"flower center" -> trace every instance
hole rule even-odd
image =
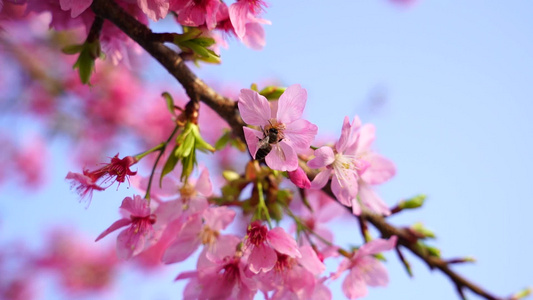
[[[206,245],[211,246],[215,243],[218,238],[219,234],[219,232],[212,229],[208,226],[203,226],[203,227],[200,233],[200,238],[202,242],[202,244]]]
[[[247,233],[248,237],[248,241],[252,244],[256,246],[263,244],[266,240],[266,236],[268,231],[266,227],[266,226],[261,225],[258,221],[254,221],[248,228]]]

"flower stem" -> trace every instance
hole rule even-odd
[[[167,144],[163,142],[158,145],[144,152],[138,154],[133,157],[138,161],[140,160],[149,154],[150,154],[154,152],[159,151],[165,147],[166,145]]]
[[[258,209],[260,217],[261,215],[261,211],[263,211],[269,225],[269,228],[272,229],[272,225],[270,216],[268,210],[268,209],[265,203],[263,192],[263,186],[261,181],[257,181],[257,185],[259,200]]]

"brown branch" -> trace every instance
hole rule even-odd
[[[178,53],[162,44],[159,34],[154,34],[150,29],[127,13],[112,0],[93,0],[92,8],[96,15],[109,20],[140,45],[164,67],[172,76],[176,78],[185,89],[187,94],[192,99],[198,99],[205,103],[218,113],[232,128],[234,135],[244,141],[242,126],[245,125],[240,116],[235,102],[218,94],[195,75],[188,67]],[[447,262],[437,257],[431,255],[415,244],[417,239],[404,228],[395,227],[386,221],[382,216],[363,210],[360,218],[370,223],[378,229],[384,238],[388,238],[394,235],[398,236],[398,244],[408,249],[426,263],[430,269],[438,269],[448,276],[455,285],[463,298],[462,292],[465,288],[489,300],[496,300],[504,298],[497,298],[475,284],[450,269]],[[324,191],[334,198],[328,184]],[[308,172],[312,178],[313,175]]]

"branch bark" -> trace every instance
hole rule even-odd
[[[126,12],[112,0],[94,0],[91,6],[96,15],[108,20],[113,23],[142,47],[164,67],[185,89],[188,96],[192,99],[197,99],[205,103],[220,115],[231,127],[235,136],[244,141],[243,126],[245,125],[240,116],[235,102],[217,93],[191,71],[179,54],[163,44],[157,34],[153,33],[148,27],[138,21]],[[417,247],[416,242],[411,234],[404,228],[396,227],[388,222],[384,217],[364,210],[360,217],[361,222],[369,222],[379,231],[384,238],[388,238],[394,235],[398,236],[398,243],[413,253],[426,263],[430,269],[437,269],[446,274],[455,285],[461,296],[464,289],[468,289],[482,297],[489,300],[505,299],[495,297],[481,287],[468,280],[451,269],[445,260],[431,255]],[[328,185],[323,190],[335,199]]]

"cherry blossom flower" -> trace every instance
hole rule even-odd
[[[201,214],[197,213],[188,220],[175,235],[178,236],[168,247],[162,258],[163,262],[168,264],[182,261],[189,257],[201,244],[205,245],[210,252],[215,251],[221,230],[225,229],[233,220],[236,212],[226,207],[213,207],[207,209]]]
[[[133,164],[137,163],[137,159],[128,155],[120,160],[117,153],[111,160],[112,161],[99,169],[92,171],[86,170],[88,169],[83,170],[83,174],[70,172],[67,174],[66,179],[71,180],[71,186],[76,189],[82,200],[88,199],[90,201],[94,190],[100,191],[104,190],[116,181],[123,183],[130,177],[128,176],[136,175],[137,172],[131,171],[130,168]],[[97,184],[97,181],[101,181],[104,184],[109,184],[105,188]]]
[[[165,18],[168,12],[169,8],[169,0],[137,0],[137,2],[142,11],[151,19],[154,21],[156,21],[160,19]]]
[[[269,102],[265,97],[250,89],[242,89],[239,98],[238,107],[244,122],[248,124],[261,127],[265,132],[272,128],[277,130],[279,139],[276,143],[272,143],[272,149],[269,154],[265,157],[266,164],[273,169],[283,171],[293,171],[297,169],[298,165],[298,160],[297,153],[303,151],[309,148],[317,132],[318,127],[306,120],[301,119],[307,98],[307,92],[299,84],[289,86],[286,90],[280,97],[276,107],[271,107]],[[244,127],[244,131],[245,137],[250,153],[254,159],[259,148],[259,141],[265,137],[264,132],[250,128]]]
[[[240,0],[230,5],[229,10],[229,16],[234,28],[236,34],[239,39],[243,39],[247,30],[246,25],[250,20],[255,18],[263,9],[266,5],[264,1],[258,0]]]
[[[197,271],[182,273],[176,279],[191,279],[184,290],[184,299],[252,299],[257,290],[257,284],[251,277],[247,276],[247,267],[246,262],[241,252],[236,250],[241,241],[237,236],[228,235],[221,238],[215,255],[208,257],[205,247],[200,256],[197,263]]]
[[[367,184],[378,184],[390,179],[395,173],[394,165],[387,159],[368,150],[374,138],[374,126],[369,124],[362,126],[357,116],[350,125],[349,118],[345,117],[340,137],[335,145],[335,149],[325,146],[315,150],[315,158],[308,162],[308,166],[312,168],[324,168],[315,178],[312,183],[313,188],[323,188],[331,176],[331,187],[334,194],[341,204],[352,207],[353,213],[357,215],[361,214],[361,208],[357,197],[359,193],[359,198],[367,207],[376,212],[386,215],[390,214],[388,208],[379,197],[369,190]]]
[[[298,248],[296,242],[292,237],[287,234],[283,228],[279,227],[269,230],[258,221],[254,221],[248,226],[247,235],[245,239],[243,252],[244,251],[245,255],[249,255],[248,260],[249,266],[251,271],[256,274],[262,271],[266,272],[272,269],[275,265],[277,260],[277,256],[276,252],[287,255],[293,258],[298,258],[302,256]]]
[[[332,275],[332,279],[337,279],[344,271],[348,270],[349,272],[343,282],[342,287],[344,294],[350,299],[354,299],[364,297],[367,293],[366,285],[373,286],[386,286],[388,283],[388,275],[385,268],[373,255],[381,252],[390,250],[395,247],[397,240],[397,236],[393,236],[387,240],[378,239],[368,242],[356,251],[351,258],[343,261],[340,265],[336,273]]]
[[[153,230],[152,226],[156,221],[155,214],[151,214],[146,200],[135,194],[134,198],[128,197],[124,199],[120,208],[130,213],[130,217],[121,219],[115,222],[97,237],[96,242],[110,233],[122,227],[129,226],[129,227],[121,232],[117,238],[117,256],[122,259],[128,259],[144,250],[145,241],[153,237]]]

